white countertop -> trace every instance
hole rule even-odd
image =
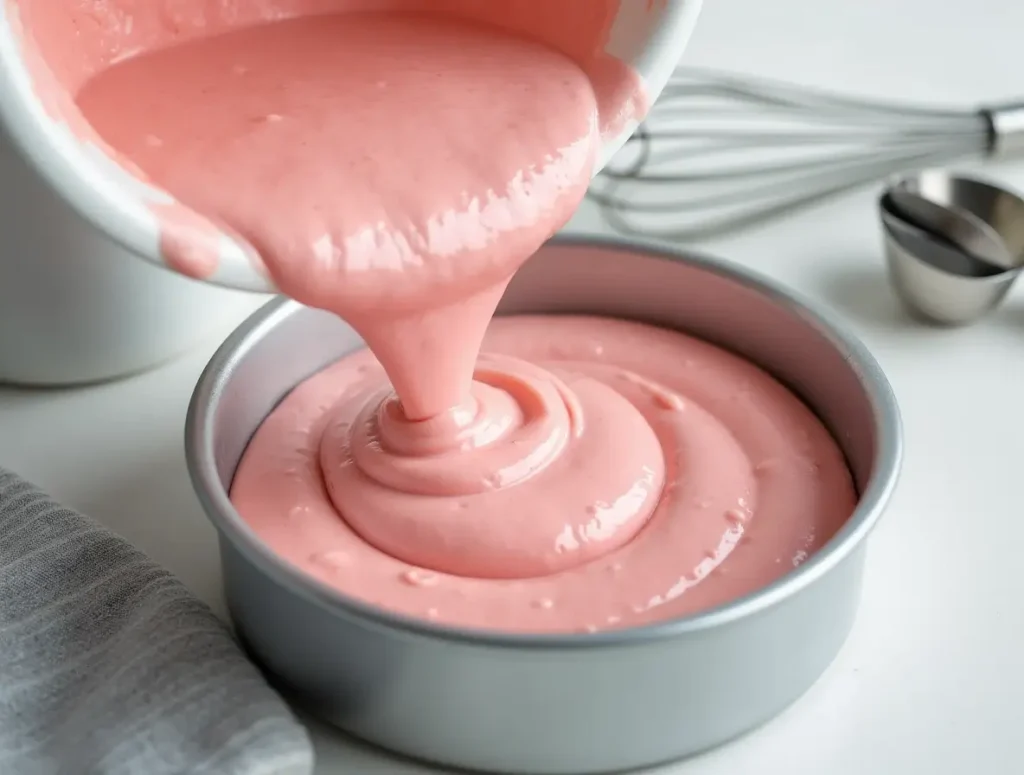
[[[1000,311],[974,327],[956,331],[928,329],[905,319],[886,285],[871,188],[738,237],[699,247],[765,272],[836,310],[864,340],[885,368],[901,403],[906,430],[906,461],[899,491],[871,542],[862,611],[848,644],[820,682],[799,703],[762,729],[709,754],[660,770],[661,775],[734,775],[775,771],[794,775],[904,775],[911,772],[957,775],[974,771],[1000,775],[1024,771],[1018,741],[1024,681],[1024,607],[1021,603],[1024,531],[1019,467],[1024,461],[1024,307],[1024,288],[1017,288]],[[685,63],[730,68],[883,97],[969,104],[1024,95],[1021,37],[1024,32],[1024,4],[995,0],[943,4],[921,0],[860,0],[855,4],[807,0],[708,0]],[[0,462],[110,525],[180,576],[194,591],[222,611],[215,537],[189,487],[181,448],[182,422],[191,389],[217,339],[161,369],[118,383],[70,391],[0,391]],[[397,761],[317,727],[320,775],[343,773],[406,775],[434,770]],[[999,166],[986,173],[1024,188],[1024,166]],[[602,229],[592,210],[585,208],[573,223],[574,231]]]

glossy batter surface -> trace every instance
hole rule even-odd
[[[280,291],[303,303],[333,311],[355,326],[385,366],[411,418],[424,420],[464,401],[481,337],[510,276],[571,215],[585,193],[600,140],[597,100],[591,82],[579,65],[553,48],[488,25],[436,15],[393,12],[342,14],[286,20],[201,39],[125,60],[86,83],[77,102],[96,130],[151,178],[188,205],[251,243]],[[166,232],[165,247],[181,265],[207,259],[201,234]]]
[[[687,614],[752,592],[790,571],[831,538],[856,505],[852,481],[836,443],[806,406],[767,374],[729,353],[684,335],[631,322],[587,317],[515,317],[495,319],[488,331],[473,393],[477,403],[436,421],[444,428],[408,427],[395,412],[386,376],[368,350],[351,355],[297,387],[258,429],[237,471],[231,494],[235,507],[261,538],[293,565],[354,597],[398,612],[464,626],[530,632],[582,632],[637,625]]]

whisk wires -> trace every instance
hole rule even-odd
[[[762,79],[685,68],[674,75],[647,120],[595,182],[588,196],[599,205],[610,226],[623,233],[675,239],[703,239],[744,227],[908,168],[926,166],[970,154],[984,154],[989,140],[989,126],[980,112],[897,104],[846,96]]]

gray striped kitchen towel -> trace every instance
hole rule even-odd
[[[96,521],[63,507],[10,472],[0,469],[0,774],[13,775],[309,775],[314,765],[310,741],[285,704],[243,655],[224,625],[174,577]]]

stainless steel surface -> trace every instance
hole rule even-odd
[[[1004,298],[1016,275],[1017,271],[1002,271],[986,274],[985,267],[963,251],[935,241],[931,235],[885,213],[883,232],[886,259],[891,281],[895,291],[908,310],[918,318],[944,325],[963,325],[973,322],[993,309]]]
[[[887,263],[893,288],[909,310],[917,316],[942,325],[962,325],[978,320],[1001,302],[1018,276],[1024,263],[1024,201],[1014,193],[981,181],[956,176],[940,170],[928,170],[892,182],[879,201]]]
[[[648,237],[701,239],[750,225],[835,194],[907,170],[944,164],[963,157],[1005,156],[1024,152],[1024,108],[1019,104],[962,109],[893,103],[842,95],[751,76],[685,68],[678,70],[643,125],[596,180],[588,196],[599,204],[608,223],[620,233]]]
[[[893,187],[901,186],[915,192],[937,204],[975,216],[990,226],[999,236],[1018,264],[1024,254],[1024,199],[1012,190],[978,178],[963,176],[941,169],[927,169],[893,181]]]
[[[882,201],[890,220],[900,220],[913,224],[936,239],[940,239],[950,244],[977,263],[988,265],[988,273],[1015,268],[1017,261],[997,231],[985,221],[968,211],[934,202],[903,185],[896,185],[889,189],[887,199]]]
[[[981,278],[1004,274],[1007,270],[990,262],[984,260],[965,250],[959,245],[903,219],[899,211],[894,211],[890,201],[884,196],[879,204],[883,226],[905,249],[928,264],[953,275]]]
[[[608,241],[559,239],[544,247],[515,277],[499,312],[584,312],[635,318],[687,331],[723,345],[769,368],[815,408],[843,446],[862,497],[857,511],[823,550],[785,578],[750,596],[702,614],[649,627],[588,635],[519,635],[455,629],[393,615],[351,599],[305,576],[276,558],[245,525],[230,504],[227,493],[235,468],[254,430],[291,387],[362,343],[350,328],[330,315],[287,302],[272,302],[240,328],[218,352],[197,384],[186,423],[186,455],[197,493],[219,534],[228,603],[238,630],[252,653],[288,691],[324,718],[373,743],[418,758],[473,770],[566,775],[621,771],[685,756],[724,742],[772,718],[814,683],[841,647],[853,623],[859,597],[866,539],[890,498],[901,462],[901,427],[894,397],[879,367],[860,344],[785,291],[745,271],[708,259]]]

